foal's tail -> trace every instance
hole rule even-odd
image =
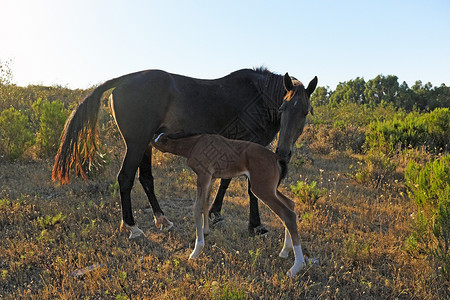
[[[97,118],[103,93],[112,88],[116,87],[126,75],[108,81],[99,86],[80,103],[71,114],[65,124],[61,137],[61,143],[58,151],[56,155],[52,173],[52,180],[59,180],[62,184],[69,183],[69,175],[71,167],[74,167],[75,172],[79,172],[83,179],[87,180],[87,177],[81,166],[85,162],[92,162],[98,149],[96,139],[97,134],[96,129]]]
[[[286,177],[288,169],[286,161],[282,159],[278,159],[278,161],[277,161],[280,168],[280,176],[277,187],[278,186],[284,178]]]

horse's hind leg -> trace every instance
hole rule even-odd
[[[122,166],[118,176],[118,180],[120,189],[121,202],[122,210],[122,217],[121,230],[128,230],[131,232],[129,238],[133,238],[137,237],[143,233],[135,224],[134,218],[132,213],[131,200],[131,190],[134,183],[135,175],[143,155],[145,148],[133,145],[127,145],[127,149],[125,157]]]
[[[163,229],[163,227],[170,229],[174,224],[165,217],[164,213],[160,207],[154,192],[154,179],[152,175],[152,148],[150,145],[145,152],[140,164],[139,169],[139,180],[149,200],[154,216],[155,224],[157,228]]]

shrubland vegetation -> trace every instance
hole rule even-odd
[[[399,84],[396,76],[379,76],[369,81],[359,78],[341,83],[333,91],[326,87],[318,87],[312,97],[314,113],[297,145],[288,174],[280,189],[296,202],[302,244],[307,257],[318,259],[318,264],[311,264],[293,280],[283,276],[291,262],[277,258],[283,232],[280,222],[265,207],[261,208],[263,221],[271,232],[266,239],[248,238],[246,228],[248,204],[245,179],[233,179],[224,204],[225,225],[214,229],[207,239],[207,246],[199,261],[187,261],[189,250],[194,244],[194,227],[191,215],[191,206],[195,191],[195,176],[181,159],[168,154],[153,153],[156,192],[167,215],[177,225],[169,232],[161,232],[154,228],[151,214],[144,212],[147,202],[143,189],[137,183],[132,197],[137,221],[147,237],[132,242],[119,232],[120,204],[115,176],[120,166],[123,148],[118,132],[108,112],[99,117],[102,147],[107,153],[105,160],[107,167],[92,174],[88,185],[76,177],[69,185],[61,186],[50,181],[51,166],[65,120],[75,106],[89,91],[36,85],[24,87],[14,85],[8,63],[0,62],[0,237],[0,290],[4,298],[111,298],[120,299],[154,297],[177,299],[316,298],[416,298],[443,299],[449,297],[450,263],[450,197],[449,193],[450,169],[449,143],[450,131],[450,88],[444,85],[436,87],[418,81],[410,89],[406,83]],[[76,278],[72,271],[89,266],[94,270]],[[103,111],[108,111],[105,100]]]

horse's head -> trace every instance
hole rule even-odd
[[[318,80],[316,76],[313,78],[306,89],[301,82],[294,80],[286,73],[283,80],[284,86],[286,93],[283,103],[280,108],[281,114],[280,132],[279,136],[278,145],[276,151],[280,158],[286,162],[290,160],[294,144],[303,131],[308,113],[313,111],[310,102],[310,97],[317,85]]]

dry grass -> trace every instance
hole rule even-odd
[[[288,197],[294,198],[288,186],[298,180],[317,181],[319,187],[328,190],[313,206],[299,203],[295,209],[301,217],[299,226],[303,248],[306,256],[320,260],[318,265],[310,265],[294,279],[286,278],[285,273],[292,263],[292,256],[287,261],[277,257],[282,245],[283,229],[279,220],[261,204],[262,219],[271,232],[267,238],[249,238],[247,233],[248,205],[246,181],[242,178],[234,179],[226,196],[223,213],[226,219],[224,224],[215,228],[206,239],[206,248],[197,261],[187,260],[195,240],[191,208],[195,187],[195,175],[188,169],[181,158],[154,152],[154,175],[157,195],[166,214],[176,226],[169,232],[159,231],[154,227],[152,214],[144,212],[147,202],[142,188],[137,183],[132,194],[136,221],[147,237],[132,241],[118,231],[120,219],[120,201],[114,188],[115,176],[120,166],[120,148],[111,153],[112,160],[105,173],[87,185],[79,179],[73,179],[69,185],[59,186],[50,181],[51,161],[27,163],[0,163],[0,298],[8,299],[17,298],[44,299],[50,298],[129,299],[296,299],[300,298],[389,299],[443,299],[448,297],[448,287],[441,281],[423,257],[412,257],[404,250],[405,240],[409,234],[411,213],[415,210],[400,185],[393,183],[378,190],[358,184],[348,174],[350,165],[356,165],[357,159],[347,152],[333,152],[327,155],[308,154],[312,159],[303,159],[296,153],[295,162],[281,188]],[[104,265],[76,279],[71,275],[72,271],[94,264]]]

